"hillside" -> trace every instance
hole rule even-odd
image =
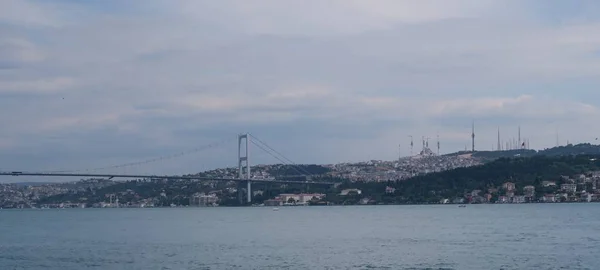
[[[557,190],[549,190],[542,186],[542,181],[555,181],[558,186],[566,181],[560,176],[567,176],[571,177],[596,171],[600,169],[600,156],[596,155],[562,156],[556,157],[541,155],[531,157],[511,158],[501,158],[483,165],[457,169],[410,178],[406,181],[370,183],[345,183],[339,188],[357,188],[362,190],[362,196],[372,197],[376,201],[380,201],[388,203],[435,203],[445,198],[463,197],[474,190],[481,190],[485,193],[489,189],[499,189],[505,181],[515,183],[518,195],[526,185],[533,185],[537,191],[553,192]],[[388,194],[384,193],[387,186],[395,188],[395,192]]]
[[[489,162],[496,159],[503,158],[523,157],[544,156],[561,156],[584,155],[600,155],[600,145],[595,145],[588,143],[583,143],[579,144],[570,144],[563,146],[554,147],[541,150],[523,149],[496,151],[476,151],[472,156]],[[456,156],[472,152],[461,151],[455,153],[447,154],[444,156]]]

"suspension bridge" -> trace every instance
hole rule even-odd
[[[209,177],[198,175],[173,175],[139,174],[99,173],[90,173],[90,171],[100,171],[110,169],[123,168],[142,165],[179,157],[204,150],[213,147],[219,143],[209,145],[173,155],[156,158],[137,162],[133,162],[110,166],[96,168],[71,170],[41,171],[0,171],[0,176],[25,176],[48,177],[71,177],[94,178],[102,178],[113,179],[117,178],[132,179],[154,179],[177,180],[220,181],[233,181],[238,183],[238,197],[241,203],[246,196],[247,203],[251,203],[252,197],[252,183],[298,184],[309,185],[332,185],[336,184],[332,182],[313,181],[311,177],[315,176],[280,153],[261,140],[249,133],[237,135],[238,154],[237,165],[237,177]],[[266,179],[262,178],[252,177],[251,173],[250,156],[250,146],[251,144],[278,160],[281,164],[286,165],[298,173],[297,175],[290,175],[270,178]],[[285,179],[302,177],[306,180],[294,181]],[[244,188],[247,194],[244,197],[243,190]]]

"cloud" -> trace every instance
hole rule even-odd
[[[315,163],[370,159],[396,159],[399,144],[407,146],[408,135],[435,137],[441,135],[443,153],[463,149],[470,139],[471,119],[476,119],[478,147],[495,146],[497,129],[514,131],[519,124],[536,148],[554,145],[557,128],[564,139],[585,141],[599,131],[586,122],[598,116],[600,58],[600,23],[580,6],[568,13],[540,11],[550,5],[542,1],[348,1],[233,1],[151,1],[142,4],[107,1],[89,3],[26,1],[0,2],[0,124],[4,127],[0,143],[0,161],[17,168],[94,167],[175,153],[230,137],[234,141],[219,150],[168,164],[155,164],[145,169],[192,172],[207,167],[235,166],[235,134],[248,131],[256,134],[295,161]],[[255,150],[257,163],[278,162]]]
[[[476,1],[468,0],[454,1],[450,3],[442,1],[403,1],[383,0],[366,2],[354,0],[316,1],[318,0],[284,2],[272,0],[260,0],[246,3],[238,1],[184,1],[182,5],[175,9],[180,13],[191,18],[201,18],[220,25],[225,24],[230,28],[240,29],[246,33],[251,34],[302,35],[322,35],[358,33],[376,29],[388,29],[399,24],[410,24],[437,21],[448,19],[477,17],[486,14],[492,14],[493,9],[498,7],[498,2],[483,0]]]
[[[24,39],[14,38],[4,38],[0,37],[0,69],[16,68],[24,65],[34,63],[40,61],[44,59],[43,53],[38,50],[34,44]]]
[[[74,86],[74,79],[70,78],[60,77],[58,78],[54,78],[42,79],[34,81],[16,81],[0,82],[0,94],[7,93],[36,93],[40,94],[49,93],[53,93],[61,91],[65,91]]]
[[[5,0],[0,5],[0,22],[8,23],[27,26],[57,26],[57,20],[55,17],[54,10],[46,6],[47,4],[38,2],[13,0]]]

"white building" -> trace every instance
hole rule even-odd
[[[505,182],[502,186],[503,189],[507,191],[511,191],[515,190],[516,187],[514,183],[510,182]]]
[[[523,188],[524,193],[526,197],[534,197],[535,195],[535,187],[531,185],[528,185]]]
[[[209,194],[207,195],[203,193],[195,193],[190,199],[190,205],[193,206],[211,206],[215,205],[218,201],[218,197],[214,194]]]
[[[561,190],[570,193],[575,193],[577,189],[577,184],[562,184],[561,186]]]
[[[351,192],[355,192],[360,195],[363,192],[359,189],[345,189],[340,192],[341,197],[342,196],[346,196]]]
[[[556,186],[556,182],[552,181],[543,181],[542,184],[543,187]]]
[[[514,196],[512,199],[512,203],[525,203],[526,199],[525,201],[525,196]]]
[[[297,204],[306,204],[314,198],[315,198],[319,200],[326,196],[324,195],[326,194],[309,193],[311,194],[306,193],[303,193],[299,194],[280,194],[278,197],[284,204],[290,202],[290,199],[293,199],[294,203]]]

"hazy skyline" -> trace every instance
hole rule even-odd
[[[228,144],[205,153],[120,172],[151,173],[191,173],[207,169],[236,165],[236,134],[251,132],[297,163],[332,163],[373,159],[396,160],[400,143],[404,156],[410,153],[410,134],[415,137],[415,150],[420,149],[420,136],[429,136],[432,147],[439,132],[442,154],[470,148],[471,119],[475,119],[476,149],[489,150],[497,145],[497,127],[504,141],[517,136],[517,127],[521,125],[521,137],[529,139],[530,146],[537,149],[555,146],[557,129],[561,142],[593,142],[600,130],[593,121],[600,116],[600,1],[495,1],[491,0],[453,1],[348,0],[330,1],[243,1],[155,0],[133,1],[30,1],[0,0],[0,170],[46,170],[91,168],[136,161],[172,154],[231,138]],[[253,149],[252,163],[278,163],[258,149]]]

